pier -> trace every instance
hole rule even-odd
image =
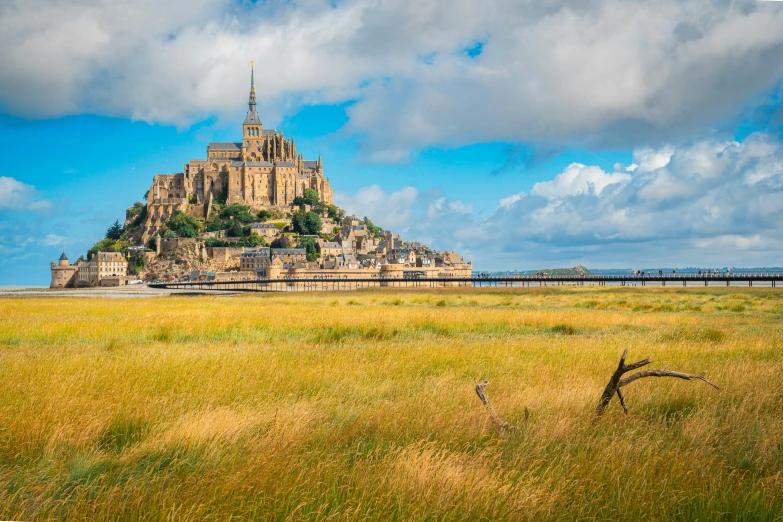
[[[432,288],[455,287],[540,287],[563,286],[677,286],[686,287],[702,286],[759,286],[776,288],[783,279],[783,272],[766,272],[760,273],[700,274],[691,273],[654,275],[596,275],[574,276],[517,275],[500,277],[488,276],[437,278],[424,278],[414,277],[392,278],[375,277],[369,278],[331,278],[325,277],[309,278],[253,279],[223,281],[173,281],[147,283],[150,288],[171,289],[189,289],[258,292],[293,292],[354,290],[364,288]]]

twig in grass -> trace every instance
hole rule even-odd
[[[650,364],[652,360],[647,358],[631,364],[625,365],[625,359],[628,351],[627,347],[622,354],[617,370],[613,374],[602,395],[599,401],[596,412],[597,415],[602,415],[614,395],[617,395],[621,406],[627,415],[628,412],[626,404],[620,388],[629,384],[639,379],[647,377],[672,377],[686,380],[690,380],[694,379],[703,381],[713,387],[719,389],[715,384],[705,378],[706,371],[700,374],[691,374],[669,370],[665,368],[660,370],[644,370],[623,378],[623,374]]]
[[[479,398],[486,408],[493,422],[501,433],[515,430],[515,427],[502,419],[496,412],[492,406],[485,392],[485,388],[490,382],[486,380],[476,385],[476,392]],[[526,411],[526,417],[527,415],[527,409]]]

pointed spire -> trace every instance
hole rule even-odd
[[[256,111],[256,95],[254,85],[254,61],[251,61],[251,84],[249,98],[249,107],[250,111]]]
[[[261,125],[260,119],[257,112],[256,105],[256,95],[254,85],[254,63],[255,62],[251,61],[251,84],[249,96],[249,100],[248,104],[249,108],[244,124],[247,125]]]

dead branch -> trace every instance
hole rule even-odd
[[[487,410],[492,420],[500,432],[502,433],[506,431],[513,431],[515,427],[502,419],[501,419],[492,406],[485,392],[485,388],[490,382],[486,380],[476,385],[476,392],[479,398]]]
[[[650,364],[652,360],[647,358],[631,364],[626,365],[625,360],[628,349],[626,348],[621,357],[618,367],[613,374],[602,395],[599,401],[596,412],[597,415],[602,415],[615,393],[625,414],[629,413],[626,404],[620,388],[625,386],[639,379],[647,377],[672,377],[686,380],[690,380],[694,379],[702,381],[719,390],[719,387],[705,378],[706,371],[700,374],[690,374],[668,370],[666,368],[659,370],[644,370],[623,378],[623,375],[628,372]]]

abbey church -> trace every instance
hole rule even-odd
[[[322,203],[333,204],[333,195],[328,178],[324,177],[322,160],[306,160],[297,151],[295,140],[285,138],[282,132],[272,129],[264,129],[257,111],[254,83],[254,73],[251,68],[251,82],[248,111],[243,124],[242,141],[224,143],[216,142],[210,143],[207,149],[207,159],[190,160],[184,167],[182,173],[155,175],[148,196],[148,211],[145,226],[145,241],[154,235],[157,230],[166,223],[175,210],[185,211],[197,218],[207,218],[214,199],[230,205],[236,203],[250,206],[256,209],[290,206],[296,196],[303,196],[306,189],[317,190]]]

